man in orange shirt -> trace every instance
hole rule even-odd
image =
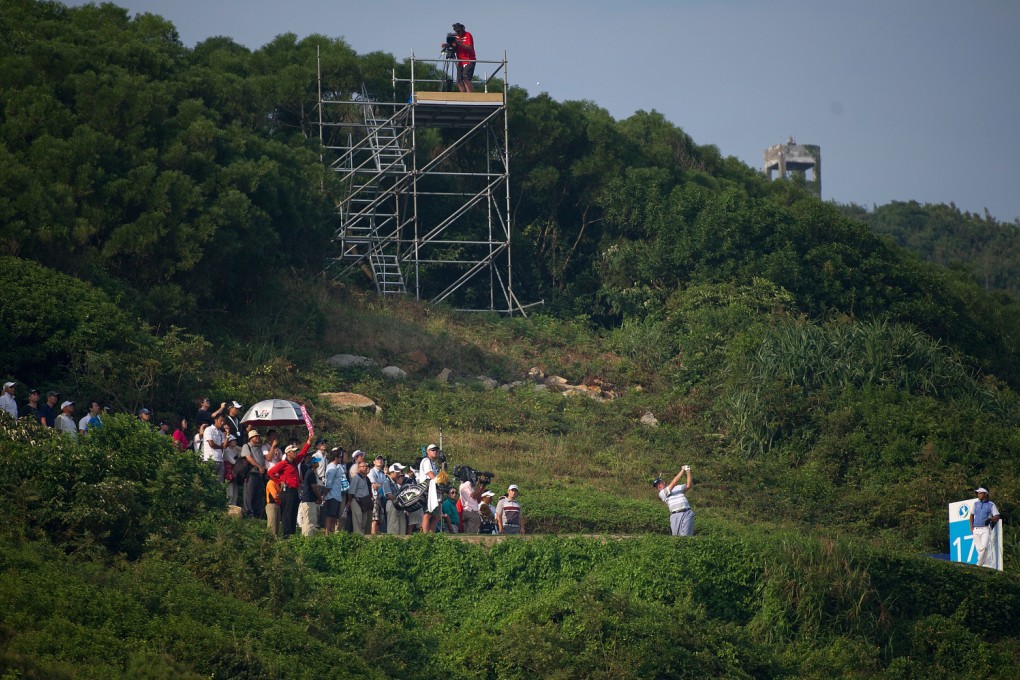
[[[472,33],[466,31],[464,25],[458,22],[452,25],[457,37],[455,41],[456,56],[458,61],[457,68],[458,77],[457,82],[458,89],[462,92],[473,92],[472,80],[475,67],[475,61],[476,57]]]

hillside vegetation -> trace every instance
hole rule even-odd
[[[168,420],[193,414],[198,394],[250,403],[271,396],[306,401],[320,431],[333,441],[407,463],[441,432],[450,461],[496,472],[498,484],[518,482],[532,540],[468,545],[437,537],[367,540],[345,535],[278,541],[256,524],[225,519],[223,494],[205,466],[125,415],[76,443],[0,413],[10,520],[0,532],[0,576],[10,597],[0,608],[0,671],[30,677],[248,677],[321,674],[340,667],[350,676],[450,677],[829,677],[836,675],[907,677],[1007,676],[1020,662],[1020,583],[1015,574],[1020,542],[1009,528],[1004,574],[929,560],[924,553],[947,552],[946,504],[987,485],[1009,523],[1020,486],[1019,314],[1009,283],[980,281],[976,271],[930,263],[874,231],[901,212],[895,206],[866,215],[817,201],[794,182],[777,182],[691,138],[654,110],[617,121],[592,102],[562,102],[509,89],[515,264],[518,296],[549,303],[529,318],[459,315],[444,307],[375,298],[360,281],[330,281],[321,276],[339,190],[319,165],[314,119],[316,46],[322,48],[328,90],[384,92],[397,61],[385,53],[358,55],[340,39],[284,35],[254,52],[221,36],[185,49],[170,22],[108,5],[67,8],[51,2],[0,0],[0,365],[23,403],[28,388],[57,389],[81,403],[93,398],[124,412],[146,405]],[[684,542],[666,536],[667,517],[648,480],[693,465],[697,536]],[[606,401],[538,389],[525,376],[531,368],[605,388]],[[324,360],[342,351],[407,368],[407,380],[391,381],[372,368],[336,369]],[[358,391],[380,404],[380,416],[336,412],[320,393]],[[479,375],[518,385],[489,390]],[[651,411],[659,426],[638,424]]]

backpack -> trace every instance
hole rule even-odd
[[[428,496],[428,483],[422,483],[420,484],[411,484],[401,489],[393,502],[395,507],[399,510],[411,512],[423,508],[427,502]]]

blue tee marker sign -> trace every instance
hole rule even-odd
[[[973,503],[978,500],[974,498],[949,504],[949,537],[950,557],[951,561],[977,565],[977,552],[974,547],[970,524],[970,513]]]

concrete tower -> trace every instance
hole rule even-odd
[[[777,169],[779,178],[786,178],[797,173],[804,176],[806,186],[821,198],[821,172],[820,147],[816,145],[807,145],[797,144],[791,135],[786,144],[779,144],[766,149],[764,153],[765,164],[764,169],[769,180],[773,180],[773,171]]]

